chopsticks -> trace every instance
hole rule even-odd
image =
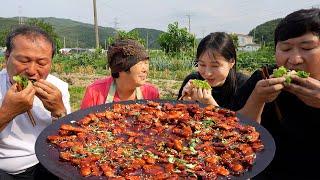
[[[30,110],[28,110],[27,113],[30,120],[33,126],[33,128],[36,124],[35,120]],[[22,87],[19,83],[17,83],[17,87],[18,91],[22,91],[23,88]]]
[[[281,120],[282,119],[282,115],[278,104],[276,99],[275,101],[273,101],[276,113],[278,120]],[[262,69],[262,75],[263,79],[269,79],[270,77],[267,66],[263,66]]]
[[[183,95],[179,98],[177,99],[179,100],[183,100],[183,98],[187,95],[185,94]]]
[[[270,78],[270,74],[269,76],[268,70],[266,66],[263,66],[262,69],[262,75],[264,79],[269,79]]]

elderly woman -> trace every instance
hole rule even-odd
[[[150,84],[146,83],[147,77],[149,70],[149,57],[146,51],[142,45],[137,42],[133,40],[118,40],[108,48],[108,65],[111,70],[111,76],[96,81],[92,84],[87,87],[83,100],[82,99],[81,109],[87,108],[92,106],[106,103],[122,101],[126,100],[149,99],[151,100],[159,98],[159,93],[156,87]]]

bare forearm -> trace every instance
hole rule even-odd
[[[6,110],[2,107],[0,107],[0,132],[5,128],[12,119],[12,116],[11,118],[10,113],[6,112]]]
[[[261,117],[265,103],[257,101],[253,94],[252,94],[247,101],[243,108],[236,112],[254,120],[259,123],[261,122]]]

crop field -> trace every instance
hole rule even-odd
[[[83,54],[61,55],[55,56],[52,69],[52,73],[68,83],[69,83],[70,101],[71,101],[72,111],[78,110],[87,85],[91,84],[95,80],[100,79],[111,74],[106,65],[106,59],[105,54],[91,53],[81,53]],[[173,57],[167,55],[161,51],[150,51],[150,69],[148,81],[158,87],[162,99],[176,99],[179,90],[183,80],[189,73],[196,70],[193,64],[194,57],[191,55],[177,55]],[[273,53],[268,50],[262,50],[255,52],[238,52],[237,66],[238,70],[246,74],[250,75],[251,72],[265,64],[272,64],[274,59]],[[0,69],[4,68],[4,58],[3,55],[0,59]]]

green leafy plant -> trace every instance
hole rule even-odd
[[[239,51],[237,54],[237,68],[241,70],[245,70],[251,72],[262,67],[262,66],[274,64],[275,63],[274,50],[273,48],[269,47],[263,47],[257,51],[249,52]]]
[[[193,51],[193,50],[196,45],[196,40],[194,35],[188,32],[186,28],[179,28],[178,22],[174,22],[174,23],[168,25],[168,31],[160,35],[158,41],[160,45],[162,50],[167,54],[175,54],[184,51]]]
[[[211,87],[207,81],[199,80],[195,80],[197,79],[193,80],[192,81],[192,85],[196,87],[196,88],[207,89],[211,90]]]
[[[144,39],[141,38],[138,31],[136,30],[128,32],[121,30],[119,30],[114,37],[108,37],[108,44],[110,45],[116,41],[117,40],[130,39],[138,41],[140,43],[145,46],[146,43]]]
[[[280,66],[279,68],[273,70],[273,75],[272,73],[273,77],[279,78],[277,77],[285,77],[286,80],[284,81],[287,83],[291,83],[292,79],[291,77],[292,75],[296,75],[301,78],[308,78],[310,74],[310,73],[304,71],[300,71],[290,70],[286,69],[284,66]]]
[[[311,74],[304,71],[297,71],[297,76],[301,77],[302,78],[308,78],[310,75]]]
[[[279,67],[278,69],[274,69],[273,72],[273,76],[276,78],[281,77],[287,74],[288,70],[287,72],[287,69],[283,66]]]
[[[13,80],[17,83],[21,85],[22,87],[23,88],[27,87],[28,83],[28,79],[29,80],[26,76],[20,75],[15,75],[17,76],[13,76]]]

